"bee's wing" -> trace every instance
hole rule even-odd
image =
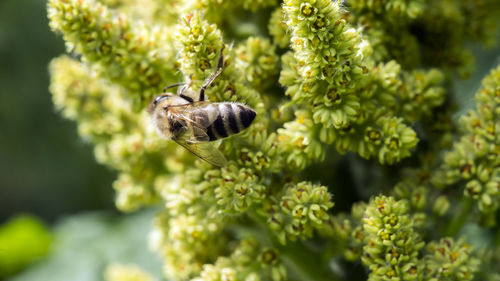
[[[203,110],[203,107],[207,107],[212,105],[212,103],[208,101],[201,101],[195,102],[189,104],[176,106],[177,108],[171,111],[176,117],[176,119],[184,121],[185,127],[188,132],[182,138],[185,142],[190,143],[208,142],[211,138],[206,134],[207,127],[213,123],[217,117],[218,112],[214,110]],[[202,111],[204,112],[201,116],[195,113]]]
[[[215,166],[219,167],[223,167],[227,165],[227,161],[224,156],[213,144],[208,142],[190,143],[180,140],[173,140],[201,159]]]

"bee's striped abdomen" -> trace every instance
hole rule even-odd
[[[240,119],[242,126],[243,124],[243,129],[245,129],[249,127],[255,118],[256,116],[256,112],[252,109],[246,106],[239,104],[237,106],[239,110],[239,121]]]
[[[231,103],[219,103],[212,105],[219,111],[215,120],[212,124],[208,126],[206,131],[210,141],[216,140],[222,138],[224,138],[237,133],[249,127],[255,118],[257,113],[252,109],[246,106],[241,104]]]
[[[235,134],[241,131],[242,130],[238,124],[238,118],[234,109],[233,108],[232,104],[228,103],[226,103],[225,106],[228,113],[228,122],[230,131],[234,133]]]

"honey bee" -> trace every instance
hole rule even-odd
[[[157,96],[150,104],[148,110],[152,115],[153,124],[157,132],[162,138],[174,141],[198,157],[215,166],[222,167],[227,164],[225,157],[211,142],[239,133],[249,127],[256,117],[256,112],[251,108],[241,103],[229,102],[221,102],[213,103],[205,99],[205,92],[207,88],[223,71],[223,44],[216,71],[207,79],[198,92],[191,90],[190,84],[180,83],[169,86],[164,89],[164,94]],[[176,95],[165,92],[168,88],[183,86],[178,90]]]

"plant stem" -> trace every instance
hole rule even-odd
[[[470,214],[473,206],[473,204],[472,200],[468,199],[464,200],[462,205],[463,207],[461,212],[455,212],[454,216],[443,230],[443,237],[447,236],[454,237],[459,232],[463,225],[466,221]]]

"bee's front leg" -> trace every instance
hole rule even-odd
[[[189,75],[189,81],[188,83],[184,83],[185,85],[181,88],[179,89],[178,94],[181,97],[190,103],[193,103],[193,99],[190,97],[186,95],[184,95],[184,92],[189,88],[190,88],[193,82],[192,81],[192,75]]]

